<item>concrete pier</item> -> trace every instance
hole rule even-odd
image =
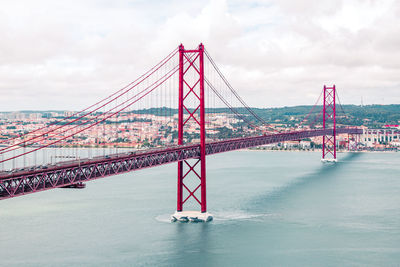
[[[321,159],[321,162],[326,163],[336,163],[337,161],[337,159],[330,158],[328,159]]]
[[[182,222],[208,222],[213,220],[213,216],[209,213],[207,212],[203,213],[199,211],[182,211],[180,212],[176,211],[171,217],[171,222],[177,222],[175,221]]]

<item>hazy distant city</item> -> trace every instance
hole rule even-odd
[[[2,141],[1,146],[13,145],[16,139],[11,139],[41,128],[43,129],[24,136],[28,139],[46,133],[46,126],[56,124],[58,120],[66,119],[77,128],[73,131],[84,130],[71,138],[67,138],[60,146],[65,147],[116,147],[142,149],[140,148],[174,145],[176,144],[178,132],[176,128],[178,117],[176,110],[169,109],[170,116],[161,110],[144,110],[121,113],[118,117],[102,122],[97,113],[85,119],[99,121],[98,125],[85,131],[85,121],[71,122],[80,114],[73,111],[36,111],[4,112],[0,113],[0,139],[9,141]],[[303,117],[296,116],[297,110],[308,107],[303,106],[299,107],[288,107],[276,109],[259,109],[258,112],[269,122],[268,126],[253,128],[248,126],[240,119],[221,109],[214,113],[207,113],[207,142],[225,139],[257,134],[264,134],[294,131],[301,129],[317,129],[322,128],[322,124],[318,122],[313,125],[298,125]],[[338,148],[343,150],[398,151],[400,147],[400,121],[395,118],[386,118],[381,110],[390,109],[398,105],[391,105],[385,106],[379,105],[374,108],[379,110],[375,113],[361,114],[357,110],[357,106],[353,106],[354,112],[360,114],[357,118],[351,114],[351,108],[345,124],[350,125],[356,125],[364,129],[365,133],[358,138],[345,135],[338,135],[337,140]],[[290,141],[267,145],[256,149],[281,150],[311,150],[320,149],[322,144],[322,137],[315,137],[297,141]],[[198,125],[190,121],[184,137],[186,142],[198,142]],[[52,133],[54,139],[70,135],[68,131]],[[48,145],[52,138],[37,141],[32,146]],[[345,117],[338,115],[338,127],[341,127],[340,122]],[[274,111],[280,119],[277,119],[271,115]],[[372,129],[368,134],[365,129]],[[393,113],[388,111],[388,115]]]

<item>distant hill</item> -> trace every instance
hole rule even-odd
[[[364,125],[371,127],[380,127],[386,124],[400,124],[400,105],[369,105],[365,106],[353,105],[343,105],[343,111],[338,105],[336,110],[337,116],[337,120],[338,124],[355,125],[359,126]],[[296,106],[292,107],[273,108],[265,109],[254,109],[262,118],[271,123],[279,121],[283,123],[294,124],[302,120],[311,110],[312,106]],[[308,121],[313,121],[315,117],[319,114],[322,109],[322,106],[316,106]],[[318,121],[322,121],[321,117]]]
[[[354,105],[342,105],[343,110],[337,105],[337,123],[342,124],[358,126],[363,125],[370,127],[380,127],[386,124],[400,124],[400,104],[394,104],[390,105],[368,105],[364,106]],[[272,108],[253,108],[254,112],[269,123],[281,123],[293,126],[303,120],[303,119],[310,111],[313,106],[303,105],[304,106],[299,106]],[[158,108],[144,109],[139,111],[135,111],[135,113],[146,114],[153,114],[161,116],[169,116],[177,114],[178,109],[165,108]],[[313,122],[314,120],[320,113],[322,106],[316,106],[312,113],[309,117],[307,122]],[[18,112],[25,113],[43,113],[55,112],[62,115],[65,112],[60,110],[33,111],[25,110]],[[208,109],[207,112],[220,113],[233,113],[227,108],[217,108],[213,109]],[[248,114],[248,111],[244,108],[237,108],[236,110],[242,114]],[[320,123],[322,120],[321,115],[315,123]],[[9,112],[0,112],[1,113],[11,113]]]
[[[380,127],[386,124],[400,124],[400,105],[396,104],[391,105],[368,105],[364,106],[354,105],[343,105],[342,109],[338,104],[337,109],[337,123],[342,124],[358,126],[363,125],[370,127]],[[253,108],[254,112],[269,123],[281,123],[293,126],[303,120],[303,118],[311,111],[312,106],[305,105],[301,106],[284,107],[274,108]],[[169,115],[177,114],[178,110],[176,109],[164,108],[153,108],[149,109],[141,110],[140,113],[145,114]],[[313,122],[318,116],[323,107],[321,106],[316,106],[308,119],[309,122]],[[233,113],[227,108],[217,108],[215,109],[207,110],[207,112],[222,113]],[[244,108],[236,108],[242,114],[248,114],[248,111]],[[321,115],[315,123],[322,122],[322,117]]]

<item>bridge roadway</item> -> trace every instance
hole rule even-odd
[[[200,144],[186,145],[149,150],[115,154],[88,159],[83,159],[50,165],[45,169],[41,168],[32,168],[21,170],[17,172],[4,172],[0,174],[0,200],[23,195],[66,186],[78,183],[118,174],[142,169],[199,157],[200,153]],[[221,141],[211,142],[206,144],[206,155],[208,155],[253,147],[268,144],[326,135],[332,135],[333,129],[320,129],[316,130],[307,130],[251,137],[238,138]],[[335,133],[362,134],[362,129],[350,128],[337,128]]]

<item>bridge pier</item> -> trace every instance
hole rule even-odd
[[[194,211],[176,211],[171,217],[171,221],[174,222],[178,221],[179,222],[208,222],[213,220],[213,216],[209,213],[208,212]]]

